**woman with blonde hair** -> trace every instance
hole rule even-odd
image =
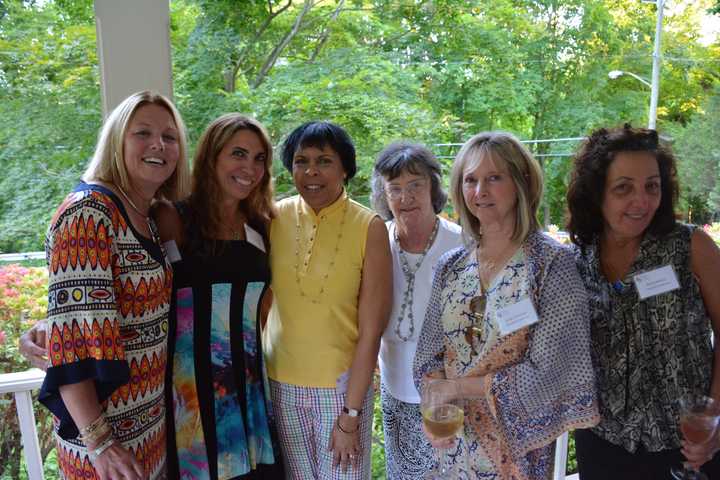
[[[469,478],[485,478],[531,480],[549,478],[553,465],[553,440],[567,429],[593,425],[598,421],[595,387],[590,357],[587,297],[570,251],[540,232],[536,215],[542,192],[542,172],[537,162],[515,137],[505,132],[485,132],[472,137],[459,151],[452,169],[451,196],[460,219],[465,245],[447,253],[438,261],[426,318],[421,332],[414,363],[414,378],[420,392],[431,378],[450,379],[464,404],[463,440],[457,443],[426,433],[435,447],[451,449],[450,461]]]
[[[263,356],[260,341],[260,325],[270,301],[268,248],[268,226],[274,215],[271,171],[272,147],[265,128],[255,119],[236,113],[220,116],[208,126],[200,139],[194,159],[192,192],[188,199],[174,204],[162,202],[155,213],[175,272],[169,333],[168,404],[174,406],[168,424],[168,474],[170,478],[243,479],[282,478],[283,472],[266,388]]]
[[[179,113],[168,99],[156,93],[145,91],[131,95],[112,111],[101,130],[95,154],[79,185],[61,204],[52,218],[46,244],[49,274],[48,335],[48,368],[39,399],[55,414],[58,461],[63,478],[138,479],[165,478],[165,447],[164,370],[172,272],[159,243],[154,222],[149,215],[151,203],[160,198],[175,200],[185,195],[189,178],[185,157],[185,131]]]

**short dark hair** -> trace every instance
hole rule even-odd
[[[433,153],[424,145],[407,142],[397,142],[386,147],[378,156],[374,166],[371,183],[372,191],[371,202],[375,211],[388,221],[394,218],[388,204],[383,181],[394,179],[406,172],[429,177],[431,182],[431,201],[435,214],[440,213],[447,202],[447,194],[442,187],[442,176],[441,167]]]
[[[653,154],[657,161],[661,179],[661,199],[660,204],[647,230],[654,235],[661,236],[671,231],[675,225],[675,208],[679,190],[674,156],[669,147],[660,144],[657,131],[643,128],[633,128],[629,123],[624,126],[610,129],[602,128],[595,131],[583,142],[574,158],[574,163],[567,195],[568,214],[567,227],[572,242],[582,247],[592,244],[595,238],[603,232],[604,224],[602,209],[608,168],[619,152],[647,152]]]
[[[282,153],[282,161],[287,170],[292,172],[293,158],[298,149],[310,147],[323,148],[329,145],[339,156],[346,174],[345,184],[355,176],[357,169],[355,148],[350,136],[342,127],[327,121],[311,121],[301,125],[291,132],[285,140]]]

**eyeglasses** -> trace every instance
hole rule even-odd
[[[473,355],[479,355],[475,347],[475,337],[482,338],[482,323],[487,303],[487,297],[484,288],[481,294],[472,298],[469,305],[470,310],[469,314],[472,319],[472,324],[465,328],[464,335],[466,341],[470,347]],[[481,326],[476,327],[476,322]]]
[[[385,189],[388,198],[392,200],[400,200],[405,193],[406,198],[416,198],[418,194],[425,189],[427,182],[424,180],[416,180],[410,182],[404,187],[397,185],[388,185]]]

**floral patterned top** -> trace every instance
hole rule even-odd
[[[641,243],[637,257],[619,289],[614,288],[602,275],[597,241],[583,250],[576,248],[576,258],[590,298],[593,359],[596,365],[602,422],[592,430],[602,438],[633,453],[640,445],[652,452],[679,447],[682,436],[678,428],[679,414],[677,400],[687,393],[709,392],[713,360],[710,320],[690,264],[690,244],[694,226],[678,224],[672,232],[661,238],[648,234]],[[678,278],[679,289],[641,300],[632,282],[633,275],[671,264]]]
[[[464,329],[472,323],[469,306],[471,298],[479,293],[478,265],[474,249],[463,247],[448,252],[440,261],[436,270],[431,299],[414,362],[414,378],[420,389],[423,376],[442,370],[447,378],[486,376],[486,394],[480,398],[466,399],[465,407],[464,441],[448,457],[464,471],[467,458],[471,478],[531,480],[551,478],[553,463],[553,441],[565,430],[592,426],[599,421],[590,353],[590,337],[587,308],[587,297],[569,251],[542,234],[533,232],[487,289],[488,300],[480,335],[472,348],[467,342]],[[540,318],[537,323],[501,337],[496,319],[498,310],[529,298]]]

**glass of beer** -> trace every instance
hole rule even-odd
[[[452,439],[462,431],[464,418],[463,402],[461,398],[458,382],[450,379],[428,379],[421,395],[421,409],[425,430],[437,440]],[[447,449],[439,447],[439,464],[437,468],[431,471],[425,476],[425,480],[448,479],[459,479],[459,469],[449,466],[447,460]]]
[[[717,429],[720,411],[718,402],[711,398],[703,395],[692,395],[680,400],[680,429],[684,437],[688,442],[700,444],[708,442],[713,436]],[[686,464],[681,468],[673,468],[671,472],[675,480],[708,480],[708,477],[703,473],[698,471],[692,470]]]

